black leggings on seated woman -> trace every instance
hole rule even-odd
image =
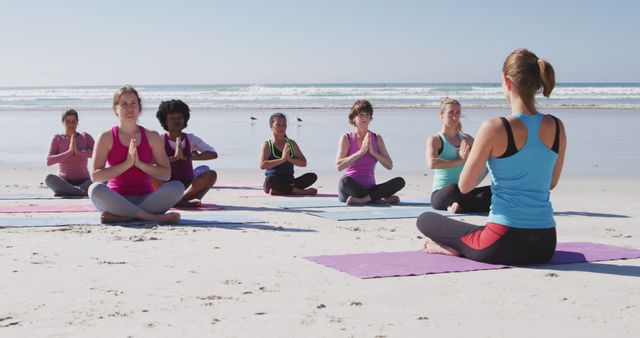
[[[405,186],[405,182],[403,178],[399,177],[394,178],[384,183],[375,185],[369,189],[365,188],[354,179],[348,176],[341,177],[339,184],[339,199],[341,202],[345,202],[349,196],[359,197],[363,197],[367,195],[371,196],[371,201],[374,202],[382,198],[390,197],[399,191]]]
[[[267,175],[264,182],[263,187],[265,193],[269,193],[270,189],[283,194],[291,194],[294,187],[298,189],[305,189],[311,186],[317,179],[317,175],[314,173],[306,173],[297,178],[288,177],[273,175]]]
[[[476,188],[466,194],[462,194],[457,183],[453,183],[431,193],[431,206],[437,210],[447,210],[447,208],[455,202],[459,204],[463,212],[488,212],[490,209],[492,194],[490,185]]]
[[[484,226],[478,226],[446,217],[432,212],[425,212],[417,218],[417,227],[424,235],[437,243],[457,250],[465,257],[477,261],[495,264],[522,265],[527,264],[539,264],[548,262],[554,254],[556,245],[556,231],[555,227],[539,229],[530,229],[510,227],[494,223],[488,223]]]

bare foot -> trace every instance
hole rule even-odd
[[[462,213],[462,209],[458,202],[454,202],[454,203],[449,206],[448,205],[447,211],[451,213]]]
[[[180,218],[181,218],[180,214],[175,212],[169,212],[169,213],[158,215],[157,221],[160,223],[177,224],[180,222]]]
[[[318,192],[316,188],[299,189],[294,187],[292,191],[293,194],[298,195],[305,195],[310,196],[317,195]]]
[[[434,241],[429,238],[427,238],[423,248],[424,251],[429,254],[440,254],[454,256],[461,256],[460,252],[454,249],[447,246],[441,245]]]
[[[117,215],[106,212],[101,213],[101,223],[111,223],[126,222],[134,220],[134,218],[130,217]]]
[[[385,199],[386,202],[390,204],[398,204],[400,203],[400,199],[398,196],[394,195],[393,195],[386,198]]]
[[[349,196],[346,201],[346,204],[351,206],[354,205],[363,205],[371,201],[371,197],[368,195],[364,197],[361,197]]]
[[[188,201],[182,200],[178,202],[175,206],[177,208],[197,208],[201,207],[202,203],[201,200],[197,199],[193,199],[195,200]]]
[[[285,195],[285,194],[279,191],[272,189],[269,190],[269,195],[276,196],[281,196]]]

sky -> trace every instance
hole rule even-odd
[[[0,87],[143,84],[258,84],[281,83],[393,83],[438,82],[499,82],[502,61],[513,50],[524,46],[550,62],[555,68],[558,82],[640,82],[640,1],[547,0],[529,1],[402,1],[296,0],[232,1],[94,1],[26,1],[0,0]]]

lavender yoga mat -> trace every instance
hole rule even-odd
[[[93,212],[97,211],[93,205],[89,204],[85,204],[81,205],[77,204],[31,204],[27,205],[0,206],[0,213],[47,213],[70,212]],[[211,211],[224,209],[224,207],[214,204],[204,203],[198,208],[173,208],[176,210],[187,211]]]
[[[465,258],[442,255],[430,255],[420,251],[403,251],[403,252],[356,254],[304,257],[309,260],[363,279],[381,277],[408,276],[449,272],[458,272],[510,268],[514,266],[488,264],[474,261]],[[586,242],[573,242],[571,243],[558,243],[554,257],[548,264],[552,265],[558,264],[593,262],[609,260],[640,258],[640,250]]]

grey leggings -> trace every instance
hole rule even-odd
[[[53,191],[56,196],[83,196],[87,195],[88,188],[92,183],[90,179],[80,180],[67,180],[57,175],[53,174],[50,174],[46,176],[44,181],[47,186]]]
[[[178,181],[171,181],[164,184],[157,190],[149,194],[138,196],[123,196],[112,190],[105,183],[93,183],[89,189],[89,197],[96,208],[102,212],[107,212],[116,215],[134,218],[140,210],[144,210],[149,213],[154,214],[163,214],[181,200],[185,189],[182,183]]]

